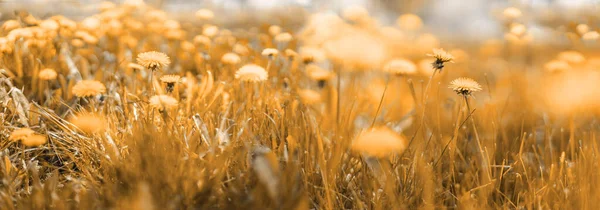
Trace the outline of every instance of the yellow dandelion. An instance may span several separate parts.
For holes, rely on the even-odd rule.
[[[557,57],[559,61],[560,60],[565,61],[571,64],[578,64],[584,62],[585,62],[585,58],[583,54],[579,52],[575,51],[564,51],[560,53],[559,53]]]
[[[325,60],[326,56],[325,51],[320,48],[312,47],[301,47],[299,53],[301,58],[304,64],[305,63],[306,64],[314,62],[319,62]]]
[[[231,65],[235,65],[241,62],[241,57],[234,53],[225,53],[221,58],[221,62],[225,64]]]
[[[214,18],[214,14],[211,10],[203,8],[195,12],[195,15],[198,19],[203,20],[212,20]]]
[[[166,83],[172,83],[170,84],[178,83],[180,81],[181,77],[178,75],[163,75],[162,77],[161,75],[160,81]]]
[[[412,61],[404,59],[394,59],[385,64],[384,69],[385,72],[391,73],[397,75],[411,75],[416,73],[417,72],[417,68],[415,64]]]
[[[586,33],[590,30],[590,27],[586,24],[578,24],[576,27],[576,31],[581,35],[585,34]]]
[[[418,30],[422,27],[423,23],[420,17],[414,14],[403,14],[397,18],[396,23],[401,29],[413,31]]]
[[[454,80],[450,82],[449,88],[456,92],[457,94],[465,96],[471,95],[474,92],[481,91],[482,87],[474,80],[470,78],[461,77]]]
[[[37,147],[42,145],[46,143],[47,141],[47,137],[43,135],[33,134],[29,136],[21,141],[22,144],[28,147]]]
[[[513,7],[507,7],[509,8],[505,8],[503,12],[503,16],[508,19],[514,19],[518,18],[522,16],[522,13],[520,9]]]
[[[90,97],[98,95],[106,92],[106,87],[101,82],[93,80],[83,80],[78,82],[73,86],[72,91],[73,94],[78,97]]]
[[[169,57],[165,54],[161,52],[151,51],[150,52],[146,52],[138,54],[137,61],[137,63],[151,70],[158,70],[161,66],[165,67],[168,66],[171,62]]]
[[[600,33],[597,31],[590,31],[582,35],[582,39],[585,40],[598,40],[600,37]]]
[[[193,38],[194,45],[195,44],[201,46],[203,46],[207,47],[211,46],[211,42],[212,42],[210,38],[206,36],[202,35],[198,35]]]
[[[436,59],[435,62],[432,63],[434,69],[436,69],[440,70],[444,67],[444,63],[449,62],[453,62],[454,58],[451,54],[447,52],[440,48],[441,49],[433,49],[433,53],[426,55]]]
[[[406,138],[399,134],[386,127],[377,127],[361,133],[352,143],[351,148],[353,151],[362,153],[370,156],[379,157],[385,157],[392,154],[401,154],[407,147],[407,142]]]
[[[172,109],[177,108],[178,104],[178,103],[177,99],[167,95],[155,95],[150,98],[149,103],[151,107],[160,111],[168,110]]]
[[[249,64],[242,66],[235,74],[235,78],[240,80],[243,81],[254,82],[258,82],[267,80],[268,76],[268,74],[266,70],[262,67],[254,64]]]
[[[143,66],[135,63],[129,63],[127,67],[133,70],[140,71],[138,70],[143,70],[144,68]]]
[[[48,68],[42,70],[38,73],[38,77],[42,80],[46,81],[53,80],[57,78],[57,72],[55,70]]]
[[[544,68],[546,71],[554,73],[567,71],[571,69],[571,67],[569,63],[565,61],[561,60],[552,60],[544,64]]]
[[[298,56],[298,53],[295,51],[291,49],[286,49],[284,52],[285,56],[291,59],[292,59]]]
[[[293,38],[293,36],[289,33],[285,32],[283,33],[277,34],[274,38],[275,41],[279,43],[285,43],[290,42]]]
[[[34,134],[36,132],[29,128],[21,128],[16,130],[15,130],[10,134],[9,139],[11,141],[21,141],[25,139]]]
[[[220,29],[216,26],[212,25],[205,25],[203,29],[202,34],[203,35],[207,37],[212,37],[218,34],[219,30]]]
[[[355,21],[359,21],[367,17],[369,17],[369,13],[367,9],[361,6],[353,5],[354,6],[349,6],[343,9],[345,10],[342,11],[342,15],[346,20]]]
[[[262,51],[261,55],[266,56],[270,58],[277,56],[279,52],[277,49],[271,48],[267,48]]]
[[[324,80],[328,80],[334,77],[335,75],[333,72],[326,70],[314,64],[310,64],[306,66],[306,72],[308,77],[314,80],[319,81]]]
[[[280,26],[276,25],[271,25],[268,29],[269,34],[273,36],[275,36],[281,33],[282,32],[282,28]]]
[[[321,102],[322,100],[322,95],[318,92],[313,90],[307,89],[301,89],[303,90],[298,90],[298,94],[301,100],[304,104],[316,104]]]
[[[106,124],[104,120],[101,116],[91,113],[80,113],[75,116],[70,118],[69,122],[74,125],[77,130],[83,132],[83,133],[92,134],[102,132],[105,128]]]
[[[21,27],[19,21],[15,20],[6,20],[2,25],[2,29],[4,32],[8,32]]]

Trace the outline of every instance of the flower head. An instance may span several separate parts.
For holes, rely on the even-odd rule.
[[[377,127],[361,133],[354,141],[352,144],[351,149],[357,152],[360,152],[371,156],[380,157],[384,157],[391,154],[396,153],[401,153],[405,150],[407,146],[407,142],[405,138],[390,129],[386,127]]]
[[[36,133],[35,132],[29,128],[21,128],[16,130],[15,130],[10,134],[9,139],[11,141],[18,141],[23,140]]]
[[[212,20],[214,18],[214,14],[211,10],[202,8],[204,9],[202,9],[198,10],[195,14],[196,17],[201,20]]]
[[[268,76],[268,72],[262,67],[254,64],[249,64],[242,66],[235,74],[235,78],[240,80],[243,81],[258,82],[267,80]]]
[[[171,84],[179,82],[181,77],[178,75],[163,75],[162,77],[161,75],[160,81],[166,83],[173,83]]]
[[[473,91],[474,92],[481,91],[482,89],[480,85],[474,80],[470,78],[461,77],[456,79],[451,82],[449,88],[455,91],[457,94],[465,96],[471,95]]]
[[[150,98],[149,102],[151,107],[160,111],[169,110],[177,107],[178,103],[177,99],[167,95],[155,95]]]
[[[150,52],[146,52],[138,54],[137,60],[137,64],[138,63],[148,69],[153,70],[157,70],[162,66],[164,67],[169,65],[171,61],[169,57],[165,54],[161,52],[151,51]]]
[[[69,119],[69,122],[74,125],[76,129],[83,132],[88,134],[92,134],[100,132],[104,130],[105,128],[105,122],[103,118],[95,114],[91,113],[80,113],[75,116]]]
[[[290,41],[294,38],[293,37],[290,33],[285,32],[283,33],[277,34],[274,38],[275,41],[281,43],[285,43]]]
[[[577,64],[585,62],[585,57],[582,53],[575,51],[564,51],[560,53],[559,53],[557,57],[559,61],[560,60],[565,61],[572,64]]]
[[[22,144],[28,147],[36,147],[45,144],[47,141],[47,137],[43,135],[35,134],[33,134],[29,136],[21,141]]]
[[[75,96],[80,97],[89,97],[98,95],[106,92],[106,87],[101,82],[93,80],[82,80],[75,84],[72,89],[72,92]]]
[[[411,75],[416,73],[417,72],[417,68],[415,64],[411,61],[404,59],[396,59],[389,61],[384,67],[384,71],[397,75]]]
[[[264,56],[266,56],[270,58],[272,58],[278,55],[279,51],[277,49],[271,48],[267,48],[263,50],[261,54]]]
[[[42,80],[43,80],[47,81],[56,79],[57,75],[57,72],[55,70],[48,68],[41,70],[38,74],[39,78]]]
[[[316,104],[322,101],[322,97],[320,93],[316,91],[308,89],[300,89],[302,90],[298,90],[298,94],[300,97],[301,101],[305,104]]]
[[[225,64],[231,65],[235,65],[241,62],[241,57],[234,53],[225,53],[221,58],[221,62]]]
[[[319,82],[320,87],[324,86],[325,82],[329,80],[335,76],[333,72],[326,70],[314,64],[310,64],[306,66],[306,72],[308,77],[314,80]]]
[[[544,68],[546,71],[555,73],[558,72],[562,72],[567,71],[571,69],[571,65],[567,62],[562,60],[552,60],[544,64]]]
[[[433,49],[433,53],[426,55],[436,59],[434,63],[432,63],[434,69],[440,70],[444,67],[444,63],[449,62],[453,62],[454,58],[451,54],[447,52],[440,48],[441,49]]]

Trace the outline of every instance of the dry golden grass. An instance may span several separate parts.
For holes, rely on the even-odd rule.
[[[329,13],[311,14],[301,27],[293,20],[281,18],[278,25],[249,23],[233,26],[218,24],[219,14],[204,8],[192,15],[197,19],[177,21],[161,11],[134,0],[122,5],[103,2],[100,13],[78,21],[59,15],[41,19],[25,13],[17,13],[14,19],[3,21],[0,34],[0,209],[422,209],[600,209],[600,179],[597,117],[600,91],[595,87],[600,79],[597,31],[592,25],[576,25],[552,36],[567,36],[570,41],[569,51],[538,42],[518,20],[527,13],[512,7],[503,11],[501,19],[506,27],[505,40],[490,40],[480,44],[449,43],[427,32],[425,22],[415,14],[404,14],[397,18],[397,26],[383,26],[364,8],[352,6],[342,11],[340,16]]]

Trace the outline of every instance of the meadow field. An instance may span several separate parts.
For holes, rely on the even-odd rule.
[[[247,13],[231,14],[217,8],[194,8],[195,12],[186,16],[137,0],[127,0],[124,4],[104,2],[95,6],[98,11],[80,18],[59,13],[41,14],[23,10],[3,12],[0,22],[0,210],[27,209],[284,209],[289,210],[384,209],[600,209],[600,178],[599,159],[600,69],[599,16],[586,13],[575,19],[516,5],[488,12],[501,31],[500,35],[472,40],[464,39],[436,34],[436,25],[417,13],[403,12],[386,22],[366,7],[348,5],[338,10],[309,10],[298,8],[266,14],[262,19]]]

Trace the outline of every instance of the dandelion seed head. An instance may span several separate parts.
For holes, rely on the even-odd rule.
[[[208,9],[202,8],[195,12],[195,15],[198,19],[206,21],[208,20],[212,20],[214,17],[214,12]]]
[[[407,141],[404,137],[397,133],[386,127],[377,127],[372,129],[365,131],[358,135],[352,143],[351,148],[353,151],[376,157],[385,157],[389,155],[396,154],[400,154],[406,149],[407,145]]]
[[[242,66],[235,74],[235,78],[241,80],[241,81],[254,82],[259,82],[267,80],[268,76],[268,74],[264,68],[260,66],[253,64],[249,64]]]
[[[92,113],[79,113],[69,119],[69,122],[74,125],[77,130],[83,132],[87,134],[93,134],[98,133],[102,131],[104,131],[106,124],[103,118],[96,114]]]
[[[279,43],[285,43],[290,42],[293,38],[293,36],[289,33],[285,32],[283,33],[277,34],[274,38],[275,41]]]
[[[397,75],[412,75],[417,73],[417,68],[415,64],[412,61],[404,59],[395,59],[386,63],[383,69],[386,72]]]
[[[272,48],[268,48],[264,49],[261,53],[261,55],[266,56],[270,58],[277,56],[279,53],[280,52],[276,49]]]
[[[234,53],[229,52],[231,53],[225,53],[221,58],[221,62],[225,64],[231,65],[235,65],[241,62],[241,57]]]
[[[397,18],[396,23],[401,29],[406,30],[413,31],[421,29],[423,23],[420,17],[414,14],[403,14]]]
[[[93,80],[83,80],[78,82],[73,86],[72,91],[73,94],[78,97],[90,97],[98,95],[106,92],[106,87],[101,82]]]
[[[176,108],[177,108],[178,104],[178,103],[177,99],[167,95],[155,95],[150,98],[149,103],[151,107],[160,111],[169,110]]]
[[[456,92],[457,94],[465,96],[471,95],[474,92],[481,91],[482,87],[474,80],[470,78],[461,77],[454,80],[450,82],[449,88]]]
[[[165,83],[172,84],[180,82],[181,76],[177,75],[164,75],[160,77],[160,81]]]
[[[48,68],[42,70],[38,73],[38,77],[42,80],[46,81],[53,80],[57,78],[57,72],[55,70]]]
[[[150,52],[146,52],[138,54],[137,59],[136,58],[137,63],[143,66],[148,69],[153,70],[157,70],[161,67],[165,67],[168,66],[171,62],[169,57],[165,54],[161,52],[153,51],[148,51]]]

